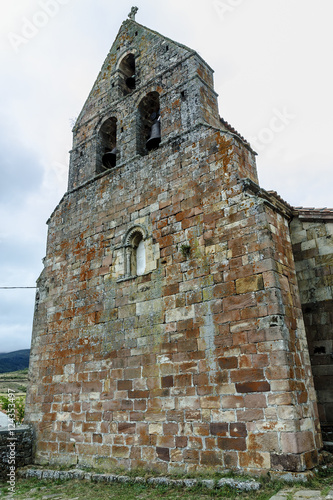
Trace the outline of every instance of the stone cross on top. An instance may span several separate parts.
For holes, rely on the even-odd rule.
[[[131,8],[131,12],[128,14],[128,18],[135,21],[135,17],[138,10],[138,7],[135,6]]]

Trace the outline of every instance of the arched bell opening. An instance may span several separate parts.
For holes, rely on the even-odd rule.
[[[120,82],[122,92],[124,96],[133,91],[136,87],[136,79],[135,56],[131,53],[124,57],[119,66],[119,70],[121,75]]]
[[[100,129],[98,134],[97,145],[97,173],[101,173],[112,168],[116,165],[118,151],[116,146],[117,140],[117,120],[115,117],[111,117],[104,121]]]
[[[138,107],[137,126],[137,150],[138,154],[143,155],[148,154],[150,151],[158,148],[161,141],[160,105],[159,92],[153,91],[146,95],[141,101]]]

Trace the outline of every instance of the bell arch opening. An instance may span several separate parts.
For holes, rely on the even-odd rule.
[[[117,157],[117,150],[116,146],[117,140],[117,117],[110,117],[104,121],[98,133],[97,138],[97,164],[96,173],[101,173],[108,170],[116,165]]]
[[[138,106],[137,123],[137,153],[142,156],[148,154],[150,151],[158,148],[161,141],[160,109],[160,101],[159,92],[154,91],[147,94],[140,102]]]
[[[134,54],[130,53],[124,57],[120,63],[119,68],[120,76],[121,74],[120,83],[121,91],[124,96],[128,95],[133,90],[136,88],[136,69],[135,58]]]

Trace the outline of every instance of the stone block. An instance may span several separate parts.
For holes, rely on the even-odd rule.
[[[156,447],[156,449],[157,457],[161,460],[166,461],[170,461],[170,452],[169,448],[160,447]]]
[[[239,393],[243,393],[262,392],[267,392],[271,390],[270,385],[267,381],[262,381],[260,382],[236,383],[236,391]]]
[[[300,453],[313,450],[315,446],[314,441],[313,433],[306,431],[304,432],[285,432],[281,434],[282,452],[286,454]]]
[[[258,275],[251,276],[243,278],[237,279],[236,282],[236,293],[239,294],[244,294],[250,292],[255,292],[255,291],[264,289],[264,283],[262,274],[258,274]]]
[[[227,436],[229,432],[229,425],[226,423],[211,423],[210,426],[210,431],[212,435],[221,436]]]
[[[223,450],[234,450],[241,451],[246,450],[246,442],[245,438],[241,437],[237,438],[238,437],[219,437],[218,440],[218,447]]]
[[[281,451],[279,446],[278,433],[276,432],[263,432],[259,433],[249,433],[247,440],[248,449],[252,451],[269,452],[277,452],[277,453]]]
[[[112,448],[112,457],[117,458],[121,458],[121,459],[125,458],[129,458],[130,452],[130,448],[126,446],[113,445]]]

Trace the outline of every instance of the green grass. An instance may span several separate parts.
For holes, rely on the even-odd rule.
[[[93,483],[85,481],[72,480],[64,481],[55,481],[53,482],[35,479],[21,479],[17,481],[15,498],[25,500],[28,498],[38,499],[42,499],[43,496],[57,494],[59,498],[93,500],[115,499],[120,500],[132,500],[143,499],[156,500],[158,497],[166,500],[175,500],[179,499],[184,500],[196,499],[201,500],[213,498],[220,498],[237,499],[235,498],[264,500],[268,499],[281,487],[276,485],[264,486],[262,490],[258,492],[244,493],[231,489],[227,487],[219,490],[209,490],[199,487],[190,489],[182,488],[172,488],[157,486],[157,487],[138,484],[129,485],[114,483],[107,484],[103,483]],[[5,496],[7,488],[3,487],[0,491],[0,497]]]
[[[69,499],[84,500],[104,500],[108,499],[127,500],[154,500],[158,499],[165,500],[207,500],[213,498],[222,499],[267,500],[280,490],[286,488],[295,490],[300,489],[320,489],[325,496],[333,487],[333,468],[329,467],[325,469],[320,469],[315,478],[305,483],[285,483],[281,481],[271,481],[267,476],[257,479],[262,483],[262,487],[259,491],[249,492],[242,492],[226,487],[219,489],[210,490],[200,487],[190,489],[134,484],[104,483],[96,483],[80,480],[62,480],[50,481],[34,479],[17,479],[15,499],[23,500],[32,499],[41,499],[46,496],[55,495],[54,500],[65,500]],[[4,483],[0,483],[0,498],[6,497],[8,490]]]

